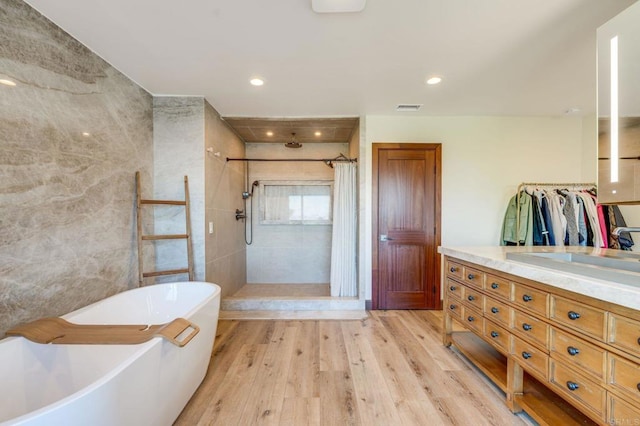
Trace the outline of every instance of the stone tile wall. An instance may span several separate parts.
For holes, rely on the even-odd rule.
[[[0,85],[0,335],[13,325],[41,317],[60,315],[118,292],[137,286],[137,269],[134,176],[136,170],[142,171],[147,191],[152,191],[153,159],[152,130],[152,96],[22,1],[0,0],[0,78],[13,80],[17,86]]]

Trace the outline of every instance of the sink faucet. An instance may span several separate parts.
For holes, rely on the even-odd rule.
[[[617,227],[613,230],[612,234],[618,236],[623,232],[640,232],[640,227]]]

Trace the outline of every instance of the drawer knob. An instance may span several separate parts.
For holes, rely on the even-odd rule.
[[[640,383],[637,384],[637,388],[640,392]]]
[[[454,286],[450,286],[450,291],[455,291],[456,289],[456,287]]]
[[[567,381],[567,388],[572,391],[579,389],[579,384],[571,381]]]
[[[476,319],[472,316],[468,316],[467,320],[470,322],[472,322]]]
[[[525,359],[529,359],[533,356],[528,352],[524,351],[523,353],[522,351],[522,357]]]
[[[453,273],[457,271],[459,269],[455,267],[451,267],[450,270],[451,273]]]
[[[571,320],[576,320],[580,318],[582,316],[578,313],[573,311],[569,311],[568,314],[568,318]]]
[[[473,274],[468,274],[468,278],[469,280],[473,280],[475,277],[475,275]]]
[[[575,347],[570,346],[568,347],[567,348],[567,352],[572,356],[574,356],[580,353],[580,351],[579,349]]]
[[[533,300],[533,297],[529,295],[524,294],[522,298],[524,302],[529,302]]]
[[[492,338],[495,338],[499,336],[499,333],[495,331],[491,331],[491,333],[490,333]],[[638,386],[640,387],[640,383]]]
[[[533,328],[532,327],[530,324],[524,323],[523,323],[522,327],[525,331],[529,331]]]
[[[494,289],[498,289],[499,285],[498,284],[494,282],[494,283],[491,284],[491,288]]]
[[[471,295],[469,295],[468,298],[469,301],[471,301],[475,300],[475,296]]]
[[[456,309],[456,305],[455,304],[451,304],[449,308],[452,310]]]
[[[499,312],[498,308],[496,307],[492,307],[491,310],[491,312],[495,314]]]

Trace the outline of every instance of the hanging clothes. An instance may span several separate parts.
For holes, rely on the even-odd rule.
[[[565,245],[576,246],[580,245],[580,232],[578,219],[579,213],[579,206],[575,194],[568,192],[561,193],[565,198],[563,213],[567,221],[567,231],[565,239]]]
[[[520,192],[518,207],[518,196],[513,196],[510,200],[504,217],[500,245],[539,245],[543,246],[556,245],[586,246],[630,250],[634,243],[629,232],[624,232],[619,237],[611,234],[614,228],[626,225],[618,206],[605,206],[597,204],[595,189],[578,191],[566,189],[544,190],[536,186],[535,190],[526,189]]]
[[[604,249],[609,247],[608,243],[609,239],[608,240],[607,232],[608,226],[605,219],[604,209],[601,204],[597,204],[597,211],[599,224],[600,226],[602,242]]]
[[[500,245],[514,245],[518,244],[525,245],[533,245],[533,218],[531,202],[531,196],[523,191],[520,195],[519,203],[520,207],[518,209],[518,196],[514,195],[510,200],[504,217]],[[520,225],[518,228],[518,211],[519,213],[519,221]]]
[[[554,233],[556,246],[564,246],[564,242],[567,229],[567,220],[563,213],[564,207],[566,200],[560,195],[554,191],[547,192],[547,199],[549,200],[549,204],[551,217],[551,227]]]
[[[589,234],[589,241],[591,241],[593,246],[600,248],[604,247],[598,214],[595,200],[591,194],[583,192],[576,193],[582,199],[585,210],[585,216],[588,221],[591,232]]]
[[[544,192],[541,198],[541,203],[544,222],[547,227],[548,244],[546,245],[554,246],[556,245],[555,234],[552,224],[552,220],[548,198]]]
[[[622,232],[617,238],[618,243],[621,250],[631,250],[634,244],[634,242],[629,232]],[[610,207],[610,213],[612,210],[615,221],[614,224],[616,225],[610,230],[612,231],[617,227],[626,227],[626,223],[618,206],[614,205]]]

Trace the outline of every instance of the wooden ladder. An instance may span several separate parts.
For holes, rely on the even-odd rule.
[[[191,230],[189,200],[188,177],[184,175],[184,201],[143,199],[141,193],[141,180],[140,173],[138,170],[135,175],[136,181],[137,238],[138,248],[139,272],[139,284],[143,286],[143,279],[149,277],[183,274],[188,273],[189,281],[194,281],[193,258],[191,239]],[[143,241],[175,240],[178,239],[185,239],[187,246],[187,256],[188,264],[187,268],[157,271],[144,272],[143,257]],[[153,235],[143,235],[142,226],[142,206],[149,205],[155,206],[159,205],[180,206],[185,206],[186,234]]]

